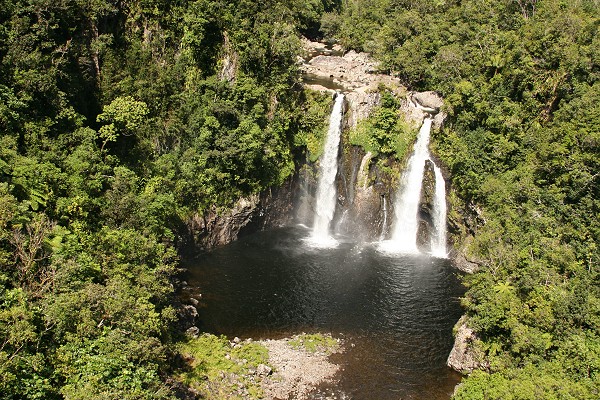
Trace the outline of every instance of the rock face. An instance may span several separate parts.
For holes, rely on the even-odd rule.
[[[468,318],[464,315],[457,323],[455,327],[455,342],[447,361],[448,366],[459,372],[466,373],[470,373],[476,369],[483,369],[489,367],[484,359],[484,353],[476,347],[476,340],[477,338],[472,329],[468,328]]]
[[[227,32],[223,32],[223,49],[224,54],[221,60],[222,69],[219,73],[219,79],[228,81],[229,82],[233,82],[237,74],[238,66],[238,61],[239,57],[232,44],[230,40]]]
[[[297,177],[289,178],[284,185],[278,188],[274,188],[260,194],[255,194],[248,197],[239,199],[231,209],[220,212],[213,208],[201,215],[197,214],[188,222],[188,232],[193,242],[199,249],[208,250],[227,244],[246,234],[252,233],[269,227],[282,226],[293,218],[293,204],[292,193]]]
[[[354,128],[358,121],[367,117],[380,101],[380,96],[377,90],[378,86],[382,84],[395,91],[402,97],[408,92],[397,78],[387,75],[377,73],[378,63],[371,59],[369,54],[350,51],[343,55],[319,55],[309,58],[313,53],[313,49],[323,45],[322,44],[305,40],[306,52],[310,56],[301,64],[301,70],[305,76],[316,78],[314,82],[310,81],[304,85],[317,91],[344,91],[350,111],[346,116],[346,128]],[[334,51],[333,54],[339,54],[341,51]]]
[[[349,93],[346,96],[349,111],[345,120],[345,128],[350,129],[355,128],[360,120],[367,118],[371,113],[380,103],[381,99],[381,95],[377,92],[370,91],[365,88],[360,89]]]
[[[443,100],[434,92],[428,91],[430,92],[425,92],[415,93],[412,95],[412,99],[421,106],[425,108],[433,110],[433,112],[438,113],[443,104]]]
[[[434,204],[434,200],[436,187],[436,183],[434,165],[430,160],[426,160],[423,176],[421,192],[418,211],[419,221],[417,233],[417,247],[424,252],[429,252],[431,249],[431,239],[435,233],[435,227],[433,222]]]
[[[347,116],[347,126],[351,128],[356,126],[358,121],[368,116],[373,108],[379,104],[380,98],[377,90],[380,85],[384,85],[397,93],[400,98],[405,97],[401,109],[408,119],[417,125],[421,124],[425,114],[435,114],[434,121],[434,127],[440,127],[446,115],[440,111],[444,101],[434,92],[410,93],[398,78],[388,75],[377,73],[380,65],[371,58],[368,53],[358,53],[350,51],[342,55],[343,51],[339,48],[334,48],[328,52],[318,51],[325,46],[318,42],[314,42],[304,39],[306,57],[300,61],[302,74],[315,78],[314,82],[306,83],[305,86],[317,91],[342,91],[346,93],[346,97],[351,111]]]
[[[472,202],[461,206],[457,205],[453,206],[459,211],[456,215],[450,217],[448,221],[449,232],[452,238],[453,244],[453,248],[450,253],[453,264],[456,268],[466,273],[473,273],[486,263],[481,260],[468,256],[468,249],[471,245],[479,227],[485,225],[486,221],[480,208]]]
[[[351,51],[342,56],[335,56],[319,55],[311,59],[300,67],[303,73],[315,76],[323,79],[330,80],[335,83],[344,87],[347,91],[351,91],[361,87],[369,86],[371,82],[381,79],[383,76],[376,76],[377,63],[371,60],[367,53],[358,53]],[[387,78],[394,79],[388,76]]]
[[[453,259],[452,257],[452,262],[455,268],[459,269],[459,270],[468,274],[472,274],[478,271],[482,263],[480,262],[475,262],[471,260],[468,260],[463,251],[461,252],[455,252]]]
[[[190,224],[190,229],[196,243],[203,249],[208,250],[224,244],[229,243],[237,238],[241,229],[249,224],[259,203],[259,195],[253,195],[249,197],[240,199],[230,210],[220,213],[215,208],[201,215],[196,214],[193,218]]]
[[[382,184],[377,169],[373,167],[371,161],[373,157],[371,153],[366,153],[357,147],[348,147],[341,161],[338,183],[338,210],[334,219],[335,223],[334,229],[336,233],[352,237],[359,240],[368,241],[379,238],[383,227],[383,208],[382,195],[390,195],[384,191],[389,188]]]

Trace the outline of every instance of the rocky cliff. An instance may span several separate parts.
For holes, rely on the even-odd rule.
[[[464,373],[470,373],[477,369],[485,369],[490,367],[485,359],[484,352],[478,346],[477,337],[472,329],[468,325],[468,318],[464,315],[457,323],[455,327],[455,343],[447,360],[447,365],[457,371]]]
[[[292,220],[294,206],[293,196],[298,176],[290,177],[281,187],[271,189],[260,194],[255,194],[239,199],[232,208],[224,210],[210,209],[201,214],[197,213],[187,223],[189,237],[198,249],[210,250],[216,247],[227,244],[246,234],[252,233],[264,229],[284,225]]]

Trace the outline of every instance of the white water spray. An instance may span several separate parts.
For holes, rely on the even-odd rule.
[[[402,187],[400,196],[397,199],[394,206],[396,219],[394,228],[391,239],[396,251],[403,253],[419,253],[416,243],[417,232],[418,228],[418,220],[417,216],[425,162],[429,157],[428,147],[429,143],[429,136],[432,122],[432,118],[426,118],[421,128],[406,170],[403,175],[401,181]]]
[[[388,210],[387,205],[387,199],[384,195],[383,198],[383,219],[382,228],[379,240],[382,241],[385,239],[385,236],[387,232]]]
[[[443,176],[439,167],[434,164],[435,178],[435,183],[434,210],[433,220],[435,229],[435,235],[431,239],[431,252],[433,256],[440,258],[447,258],[447,243],[446,226],[447,212],[446,197],[445,182]]]
[[[380,247],[383,251],[412,254],[418,254],[419,250],[417,246],[417,235],[419,223],[418,212],[425,164],[426,160],[432,160],[428,148],[432,119],[428,117],[424,119],[406,169],[401,178],[401,191],[394,204],[395,216],[394,228],[390,240],[383,242]],[[447,257],[446,244],[446,204],[445,183],[441,171],[434,163],[435,178],[434,213],[432,217],[434,225],[434,231],[431,237],[431,252],[433,256],[443,258]]]
[[[328,246],[335,245],[335,241],[330,235],[330,225],[334,215],[336,203],[336,193],[335,180],[337,173],[337,169],[339,146],[342,125],[344,94],[338,93],[331,113],[324,151],[320,161],[318,185],[316,199],[316,212],[314,218],[313,230],[311,240],[315,245],[322,246]]]

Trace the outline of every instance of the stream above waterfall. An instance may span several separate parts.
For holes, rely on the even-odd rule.
[[[203,294],[198,309],[198,325],[202,331],[254,339],[279,338],[303,332],[329,333],[344,341],[346,352],[332,356],[332,361],[340,364],[342,370],[335,385],[321,388],[312,398],[363,399],[448,399],[461,376],[446,367],[445,362],[453,344],[452,329],[461,314],[458,297],[464,294],[455,271],[447,261],[420,255],[392,256],[380,253],[374,245],[340,241],[337,248],[310,248],[303,240],[312,233],[305,227],[287,227],[250,235],[212,252],[187,260],[189,295]]]

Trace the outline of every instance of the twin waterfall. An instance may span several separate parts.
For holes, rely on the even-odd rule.
[[[425,118],[406,169],[401,178],[401,185],[394,204],[395,219],[392,224],[391,238],[385,241],[388,215],[388,205],[386,197],[383,197],[383,226],[380,237],[380,247],[388,252],[418,254],[417,237],[419,226],[419,211],[423,178],[425,165],[428,160],[433,164],[435,175],[435,193],[433,197],[433,208],[431,217],[434,228],[430,238],[431,255],[442,258],[447,257],[446,242],[446,213],[445,184],[441,171],[432,160],[428,149],[432,118]],[[313,227],[313,231],[310,240],[313,245],[320,247],[332,247],[338,242],[332,237],[331,227],[336,208],[336,177],[338,170],[338,160],[339,146],[342,128],[344,95],[338,93],[331,113],[324,151],[320,161]]]
[[[430,161],[434,164],[435,178],[435,192],[433,202],[434,213],[432,218],[435,232],[431,239],[431,254],[437,257],[446,257],[446,214],[445,183],[440,170],[431,159],[429,151],[429,142],[432,119],[428,117],[424,121],[421,127],[406,169],[402,176],[401,183],[401,192],[397,197],[394,209],[396,218],[393,232],[390,242],[385,245],[388,250],[392,248],[401,253],[419,253],[416,241],[419,221],[418,216],[424,170],[426,161]]]

